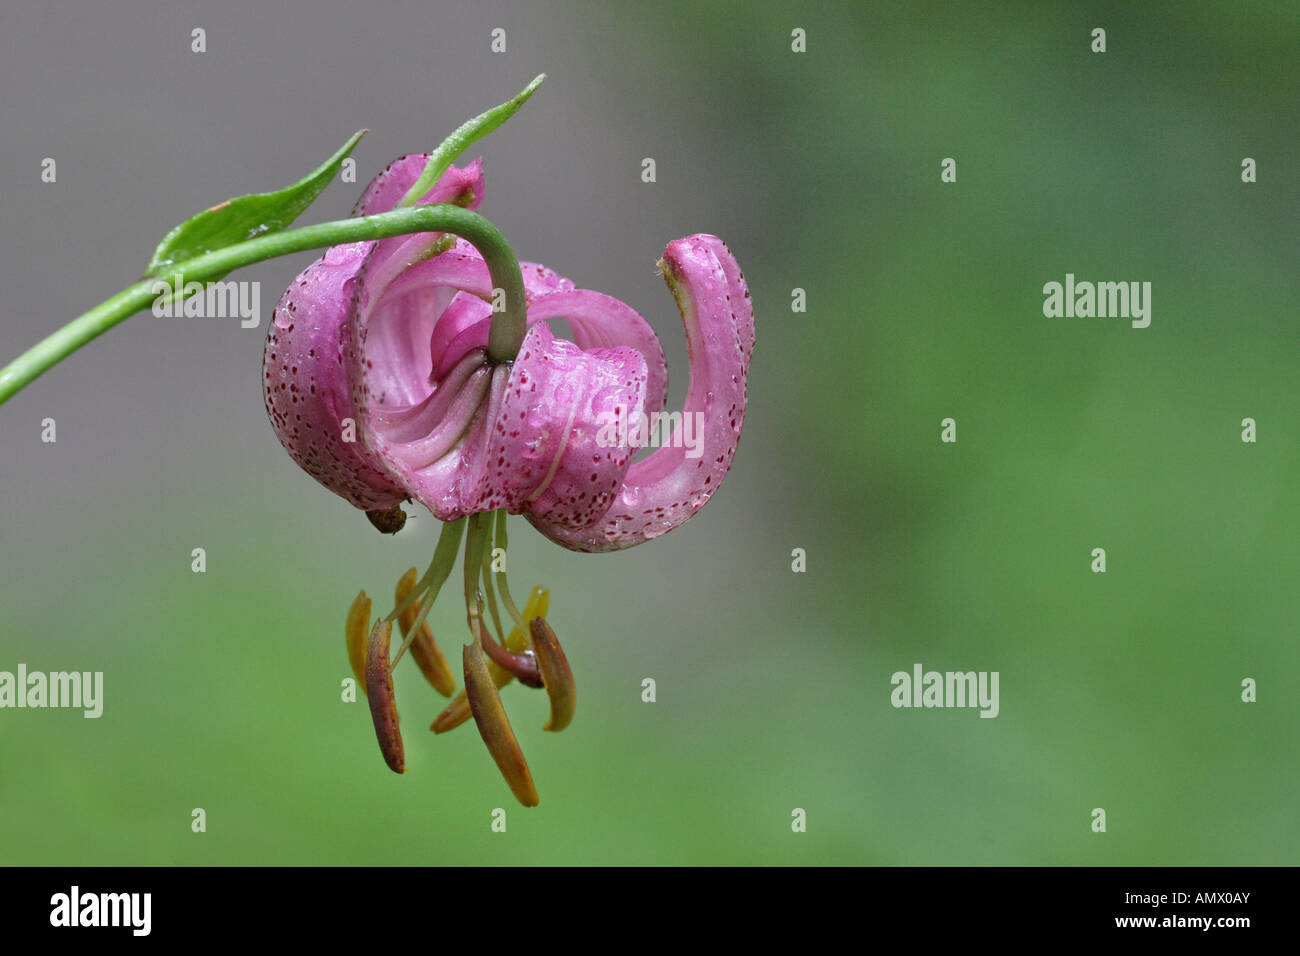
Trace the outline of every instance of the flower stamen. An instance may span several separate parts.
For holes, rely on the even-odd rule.
[[[487,663],[480,644],[477,640],[472,644],[466,645],[463,650],[466,689],[470,707],[481,736],[511,790],[523,806],[538,806],[539,797],[529,769],[507,717],[495,683],[489,673]]]
[[[371,631],[367,645],[365,666],[366,690],[379,745],[388,767],[397,773],[405,773],[404,749],[399,727],[400,719],[396,708],[389,653],[392,627],[390,623],[382,619],[377,621]]]
[[[345,639],[351,668],[358,685],[364,693],[366,685],[365,666],[366,643],[372,604],[363,589],[354,600],[348,612],[345,627]]]
[[[420,625],[410,645],[411,653],[421,671],[431,686],[444,697],[450,697],[455,691],[455,679],[438,646],[428,623],[424,621]],[[395,591],[396,601],[399,605],[415,586],[417,574],[416,568],[412,567],[398,581]],[[415,607],[409,605],[398,617],[401,634],[405,637],[412,631],[412,626],[418,613]]]
[[[468,720],[471,714],[466,693],[463,691],[449,704],[433,723],[430,729],[437,734],[449,732]],[[549,591],[539,586],[534,588],[525,607],[524,615],[527,620],[537,616],[544,616],[549,610]],[[521,652],[527,645],[527,639],[519,628],[514,628],[504,643],[505,648],[512,652]],[[514,679],[514,675],[489,661],[489,670],[496,685],[500,690]]]
[[[526,686],[533,688],[543,688],[543,679],[538,667],[538,659],[530,648],[518,653],[511,653],[494,640],[480,619],[476,622],[479,630],[477,636],[491,661],[517,679]]]
[[[564,729],[571,722],[576,704],[576,690],[574,678],[566,657],[553,631],[543,617],[536,617],[530,623],[533,647],[536,657],[536,662],[550,701],[551,710],[549,719],[543,730],[557,732]]]

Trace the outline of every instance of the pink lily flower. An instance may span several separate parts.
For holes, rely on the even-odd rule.
[[[636,310],[614,297],[582,288],[539,263],[523,262],[527,331],[514,361],[494,363],[487,354],[495,294],[486,261],[471,244],[447,235],[421,234],[333,247],[296,278],[278,304],[267,334],[263,385],[268,413],[283,446],[303,469],[389,531],[401,527],[403,502],[416,500],[445,523],[473,517],[466,567],[466,600],[472,636],[487,650],[493,682],[540,681],[532,623],[510,601],[503,574],[489,573],[479,549],[491,550],[492,523],[484,513],[497,512],[496,545],[505,547],[504,514],[520,514],[547,537],[574,552],[605,552],[630,547],[671,531],[691,518],[720,486],[733,461],[744,420],[754,329],[750,297],[738,265],[721,239],[701,234],[669,242],[659,265],[680,309],[689,347],[691,380],[684,407],[669,440],[638,462],[638,429],[610,425],[639,422],[665,409],[668,369],[655,331]],[[423,173],[428,155],[411,154],[394,161],[364,190],[354,216],[392,210]],[[464,168],[451,167],[421,201],[476,207],[483,197],[482,163],[477,159]],[[513,764],[513,739],[493,747],[493,704],[470,707],[501,768],[524,803],[536,797]],[[413,644],[447,570],[436,563],[387,620],[419,603],[418,623],[409,628],[406,646]],[[495,579],[516,623],[509,637],[501,631],[491,586]],[[493,643],[481,615],[479,565],[500,641]],[[546,320],[566,319],[575,341],[556,339]],[[350,624],[349,645],[360,655],[355,624]],[[488,692],[470,683],[470,705]],[[387,653],[387,638],[370,641]],[[466,676],[479,668],[466,657]]]

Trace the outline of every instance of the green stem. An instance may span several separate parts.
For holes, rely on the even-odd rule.
[[[0,404],[73,352],[146,307],[159,297],[159,283],[170,287],[216,280],[237,268],[284,255],[341,244],[431,231],[453,233],[474,245],[485,258],[494,288],[504,290],[504,310],[493,315],[489,343],[489,358],[496,363],[513,361],[526,330],[524,285],[518,262],[503,235],[484,217],[455,205],[426,205],[394,210],[378,215],[341,220],[272,233],[188,259],[171,272],[140,281],[78,317],[19,356],[0,371]]]
[[[490,516],[485,522],[486,530],[486,537],[482,560],[481,577],[486,606],[489,612],[499,643],[505,644],[505,635],[502,629],[499,608],[492,580],[492,567],[494,547],[493,527],[494,523]]]
[[[503,601],[525,640],[529,634],[529,626],[520,612],[510,592],[507,579],[507,570],[499,572],[497,578]],[[508,562],[507,510],[503,508],[496,512],[496,546],[507,552],[506,558]]]
[[[464,586],[467,612],[471,633],[477,644],[477,631],[474,626],[474,618],[481,618],[481,606],[478,602],[478,590],[477,586],[481,573],[482,561],[487,535],[487,525],[481,512],[469,516],[469,526],[466,536]]]
[[[403,602],[397,605],[385,620],[391,623],[398,618],[417,597],[421,600],[419,611],[390,666],[395,667],[414,640],[434,603],[443,585],[452,571],[466,524],[466,518],[443,523],[439,540],[435,548],[434,556],[425,574],[416,584]]]

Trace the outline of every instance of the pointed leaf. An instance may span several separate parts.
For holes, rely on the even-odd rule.
[[[343,162],[367,130],[359,130],[338,151],[307,177],[277,192],[253,194],[233,198],[208,209],[174,227],[159,244],[147,269],[146,276],[162,276],[166,271],[191,258],[268,233],[285,229],[313,203],[337,173]]]
[[[425,170],[398,203],[399,207],[413,205],[434,186],[456,158],[471,145],[500,127],[523,106],[545,79],[545,74],[540,74],[513,98],[465,122],[437,147],[427,161]]]

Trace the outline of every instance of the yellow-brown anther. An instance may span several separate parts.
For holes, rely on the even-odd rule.
[[[350,664],[358,685],[364,693],[366,688],[365,665],[366,643],[372,604],[363,589],[352,604],[347,615],[345,630],[346,645]]]
[[[571,722],[576,705],[576,691],[574,678],[565,654],[549,624],[541,616],[530,621],[530,631],[538,668],[550,701],[550,717],[543,730],[559,732]]]
[[[488,670],[488,663],[478,642],[465,646],[463,652],[466,690],[470,708],[484,742],[513,793],[522,805],[530,807],[539,805],[539,798],[527,764],[504,710],[497,687]]]
[[[403,744],[399,727],[399,716],[396,710],[390,656],[392,624],[380,618],[370,632],[365,655],[365,681],[370,708],[380,749],[389,768],[398,774],[405,771]]]
[[[462,691],[431,725],[431,731],[440,734],[448,732],[459,726],[471,717],[471,711],[466,693]],[[549,611],[549,591],[539,586],[534,588],[523,612],[523,616],[526,621],[536,616],[544,616]],[[524,632],[516,625],[507,637],[505,649],[513,653],[521,653],[528,647],[528,640]],[[513,675],[489,659],[488,668],[497,689],[503,688],[515,679]]]
[[[423,621],[410,645],[410,652],[429,684],[444,697],[449,697],[455,692],[456,684],[454,676],[439,649],[427,621]],[[396,606],[401,606],[415,586],[418,573],[416,568],[412,567],[398,581],[395,592]],[[406,638],[418,614],[418,602],[412,602],[399,616],[398,621],[402,637]]]
[[[440,734],[451,731],[471,718],[472,713],[467,692],[463,689],[456,697],[439,715],[429,728],[435,733]],[[513,680],[513,676],[488,661],[488,665],[492,679],[498,690]]]

